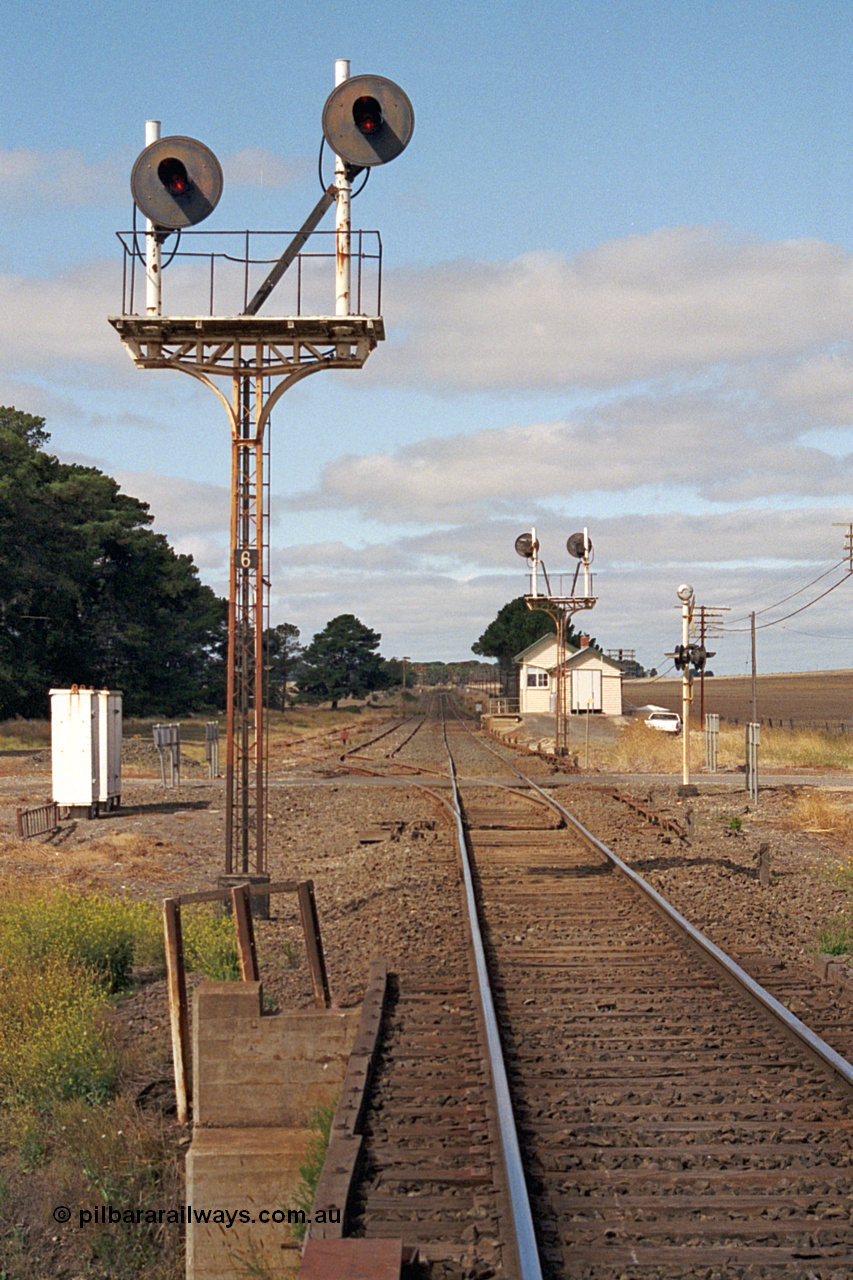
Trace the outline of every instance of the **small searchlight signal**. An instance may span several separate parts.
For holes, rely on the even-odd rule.
[[[134,164],[131,176],[131,190],[136,207],[157,227],[166,231],[178,230],[199,223],[213,211],[222,194],[223,178],[221,167],[214,153],[197,139],[181,136],[173,136],[156,140],[143,150]]]
[[[539,550],[539,542],[535,539],[531,533],[525,532],[517,537],[515,544],[515,549],[518,555],[524,558],[530,558]]]
[[[590,554],[592,550],[592,543],[585,532],[579,532],[571,534],[567,541],[566,546],[568,554],[574,558],[582,560]]]

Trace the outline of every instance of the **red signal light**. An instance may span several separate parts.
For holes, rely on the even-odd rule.
[[[157,173],[159,179],[170,195],[177,198],[186,195],[189,191],[192,184],[185,166],[182,161],[174,157],[165,157],[158,165]]]
[[[382,128],[384,123],[381,107],[377,99],[371,96],[361,96],[353,102],[352,111],[353,119],[357,129],[366,137],[376,136]]]

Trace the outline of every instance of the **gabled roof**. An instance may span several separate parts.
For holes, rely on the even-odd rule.
[[[617,670],[621,673],[623,668],[619,662],[608,657],[600,651],[589,646],[586,646],[569,653],[567,645],[567,657],[565,666],[580,666],[586,658],[591,657]],[[549,670],[556,670],[556,662]]]
[[[622,664],[615,660],[608,657],[599,650],[588,646],[575,646],[567,641],[566,646],[566,666],[575,665],[580,665],[587,657],[591,656],[616,670],[623,672]],[[523,664],[536,665],[536,658],[550,648],[556,648],[556,635],[549,631],[527,647],[514,657],[514,662]],[[556,662],[552,661],[545,669],[552,673],[556,668]]]
[[[531,661],[537,651],[541,650],[556,644],[556,635],[552,632],[547,632],[538,639],[529,645],[514,657],[514,662],[521,663]],[[574,646],[567,643],[566,647],[567,653],[571,652],[572,654],[580,651]]]

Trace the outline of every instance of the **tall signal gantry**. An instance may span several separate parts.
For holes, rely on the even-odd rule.
[[[122,314],[108,317],[138,368],[176,370],[191,376],[215,392],[227,415],[231,434],[231,487],[227,710],[225,874],[267,876],[266,819],[267,753],[264,633],[268,626],[269,540],[268,428],[271,412],[288,388],[322,369],[360,369],[385,334],[380,310],[381,250],[378,233],[351,231],[352,181],[402,154],[414,129],[414,111],[403,89],[381,76],[349,76],[349,61],[335,63],[335,86],[322,112],[323,138],[335,155],[335,177],[297,233],[191,231],[215,209],[223,188],[222,170],[214,154],[198,140],[181,136],[161,138],[159,121],[148,121],[145,148],[132,168],[131,187],[135,206],[145,218],[145,232],[132,231],[118,234],[126,250]],[[164,316],[162,306],[162,272],[177,256],[202,284],[206,305],[198,306],[198,286],[192,303]],[[334,262],[335,311],[311,312],[303,305],[322,257]],[[331,206],[336,205],[334,244],[329,254],[301,252]],[[274,315],[258,314],[294,263],[295,305]],[[223,312],[215,308],[224,280],[233,303]],[[271,254],[267,246],[289,236],[284,252]],[[180,249],[182,234],[209,237]],[[371,267],[377,275],[372,289],[364,281]],[[252,293],[259,267],[267,272]],[[144,270],[144,290],[139,284],[140,265]]]
[[[555,679],[555,755],[562,756],[568,755],[570,714],[566,695],[567,625],[574,613],[593,608],[598,598],[592,595],[592,576],[590,572],[593,550],[587,529],[569,536],[566,545],[567,553],[578,562],[568,591],[563,591],[565,575],[557,575],[554,588],[539,554],[540,546],[535,529],[520,535],[515,542],[515,551],[529,562],[529,590],[524,597],[528,609],[547,613],[555,622],[557,657]],[[544,592],[540,587],[539,579],[540,569],[544,584]],[[583,570],[582,589],[578,589],[581,570]]]

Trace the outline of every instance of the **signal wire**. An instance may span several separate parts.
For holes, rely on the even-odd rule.
[[[325,192],[327,185],[324,180],[322,170],[323,156],[325,145],[325,136],[321,140],[318,161],[318,175],[321,188]],[[362,193],[369,179],[371,171],[371,167],[367,167],[363,170],[365,175],[361,184],[357,189],[351,192],[350,199],[354,199]]]
[[[134,201],[133,207],[132,226],[132,236],[135,255],[143,266],[147,265],[145,256],[139,246],[138,240],[137,223],[137,207]],[[169,265],[177,254],[181,239],[182,228],[174,229],[176,237],[174,247],[165,262],[161,262],[160,268],[161,272]]]

